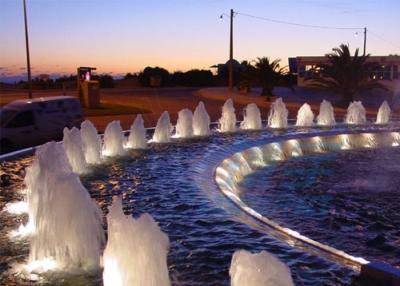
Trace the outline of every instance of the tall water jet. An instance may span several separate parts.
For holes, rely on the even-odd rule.
[[[83,144],[83,148],[85,156],[86,162],[90,164],[99,164],[101,161],[101,154],[102,144],[100,136],[98,134],[97,130],[90,120],[86,120],[82,122],[80,131]]]
[[[104,133],[104,139],[103,154],[107,156],[121,156],[125,154],[125,151],[123,147],[125,142],[125,136],[124,136],[122,128],[119,121],[111,121],[107,126]]]
[[[128,146],[129,148],[138,149],[145,149],[147,146],[146,134],[146,130],[144,126],[144,122],[143,118],[141,114],[138,114],[135,119],[130,129],[130,133],[128,139]]]
[[[332,105],[329,101],[323,100],[320,105],[320,109],[319,114],[317,117],[317,123],[318,125],[327,126],[333,126],[336,124],[334,112],[334,109]]]
[[[245,107],[243,116],[243,120],[240,125],[241,130],[242,129],[253,130],[258,130],[262,128],[262,123],[260,110],[259,109],[255,103],[250,103]]]
[[[39,204],[42,198],[47,196],[47,177],[50,172],[61,173],[65,172],[69,173],[73,172],[70,165],[65,151],[62,145],[52,141],[40,146],[36,151],[34,159],[31,165],[26,170],[26,174],[24,179],[24,183],[26,187],[26,193],[27,211],[29,216],[28,223],[25,225],[21,224],[18,230],[12,236],[22,236],[29,235],[35,232],[35,227],[39,209]]]
[[[308,127],[313,125],[314,118],[314,114],[309,104],[305,103],[300,107],[299,111],[298,109],[297,117],[296,126],[299,126]]]
[[[191,110],[187,109],[183,109],[178,112],[178,118],[176,126],[176,137],[181,138],[189,138],[193,136],[193,115]]]
[[[253,254],[244,250],[238,250],[233,255],[229,272],[231,279],[231,286],[292,286],[294,285],[289,268],[277,258],[271,254],[265,251]]]
[[[104,266],[103,279],[104,286],[169,286],[170,282],[168,273],[167,260],[167,256],[169,248],[169,240],[167,235],[162,232],[158,225],[148,213],[142,215],[137,219],[124,215],[122,208],[122,204],[121,199],[116,199],[110,208],[107,216],[108,228],[108,241],[104,252],[103,261]]]
[[[65,127],[63,131],[63,146],[65,150],[68,160],[72,168],[72,171],[81,174],[87,172],[87,165],[83,149],[83,144],[80,131],[74,126],[71,130]]]
[[[286,128],[288,124],[287,119],[288,115],[288,111],[282,99],[283,98],[277,98],[271,105],[270,111],[268,119],[268,126],[272,128]]]
[[[347,113],[345,119],[345,123],[350,124],[356,124],[360,125],[362,124],[366,124],[366,111],[361,101],[354,101],[352,102],[351,102],[347,110]]]
[[[164,111],[160,117],[157,122],[156,128],[152,140],[157,143],[166,143],[170,142],[172,130],[173,130],[173,127],[170,122],[170,119],[168,111]]]
[[[222,108],[222,115],[220,119],[219,120],[219,128],[221,132],[234,132],[236,129],[236,117],[235,110],[232,99],[227,99],[224,104]]]
[[[210,133],[210,118],[205,108],[204,103],[200,101],[196,108],[194,112],[193,119],[193,134],[196,136],[208,136]]]
[[[34,226],[34,233],[31,239],[29,258],[29,265],[40,265],[40,261],[53,260],[58,269],[78,269],[91,270],[99,267],[101,246],[104,241],[101,212],[97,204],[93,202],[88,193],[81,183],[78,174],[72,173],[67,161],[67,157],[61,145],[54,142],[50,142],[40,147],[36,153],[35,161],[28,171],[26,180],[28,191],[29,220]],[[39,272],[42,269],[34,269]]]
[[[376,124],[386,124],[390,122],[391,109],[389,105],[385,99],[381,105],[378,111],[376,122]]]

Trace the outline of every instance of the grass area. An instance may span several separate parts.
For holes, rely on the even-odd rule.
[[[108,103],[101,103],[101,107],[95,109],[83,108],[83,112],[85,117],[92,116],[99,116],[116,115],[135,114],[139,114],[150,113],[150,111],[142,108],[130,106],[121,105]]]

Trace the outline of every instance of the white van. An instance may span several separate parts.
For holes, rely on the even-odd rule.
[[[83,120],[83,115],[81,105],[79,101],[76,97],[68,96],[55,96],[42,98],[18,100],[3,106],[0,111],[0,153],[8,152],[19,148],[38,145],[51,140],[58,140],[62,138],[64,127],[68,127],[79,126]]]

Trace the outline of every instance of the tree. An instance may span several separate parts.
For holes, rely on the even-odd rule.
[[[255,72],[255,68],[249,61],[245,60],[241,62],[242,69],[239,75],[238,89],[240,93],[248,93],[251,89],[252,84],[255,83],[256,74]]]
[[[92,78],[94,80],[98,80],[99,82],[99,87],[102,88],[113,88],[114,86],[114,80],[112,76],[107,74],[102,74],[100,75],[93,75]]]
[[[292,89],[294,82],[291,78],[286,71],[286,66],[281,68],[280,63],[281,59],[276,59],[272,61],[267,57],[258,57],[254,64],[245,60],[241,63],[243,70],[240,74],[239,91],[244,92],[248,92],[253,85],[261,86],[262,90],[261,95],[266,96],[268,101],[270,101],[270,97],[274,95],[273,93],[273,89],[278,86],[283,86],[288,87]]]
[[[183,73],[184,72],[177,71],[179,72],[174,72],[171,77],[171,81],[173,85],[184,86],[200,87],[201,86],[213,86],[214,84],[214,77],[211,71],[207,70],[206,70],[193,69]]]
[[[135,75],[129,72],[124,76],[124,79],[131,79],[135,77]]]
[[[364,91],[377,88],[386,89],[381,83],[374,81],[371,77],[373,71],[377,65],[376,63],[372,63],[367,61],[371,54],[363,55],[359,55],[359,48],[355,50],[354,56],[352,56],[348,45],[342,44],[339,48],[334,48],[332,53],[326,55],[329,64],[322,65],[322,76],[313,76],[305,80],[311,81],[310,86],[321,89],[335,92],[343,97],[344,104],[348,104],[354,100],[354,96]]]
[[[165,69],[160,67],[147,67],[142,71],[144,72],[139,73],[138,78],[139,82],[144,86],[151,86],[155,87],[160,86],[165,86],[169,84],[170,76],[169,72]]]

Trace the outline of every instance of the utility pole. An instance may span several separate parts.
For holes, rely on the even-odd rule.
[[[27,65],[28,83],[28,95],[31,100],[32,97],[32,84],[31,73],[30,58],[29,47],[28,28],[27,19],[26,4],[26,0],[23,0],[24,15],[25,29],[25,33],[26,49]]]
[[[364,52],[363,50],[364,57],[366,54],[366,45],[367,33],[367,29],[368,28],[364,27]]]
[[[234,12],[232,8],[230,11],[230,43],[229,62],[229,83],[228,83],[230,92],[231,91],[233,91],[233,22]]]

